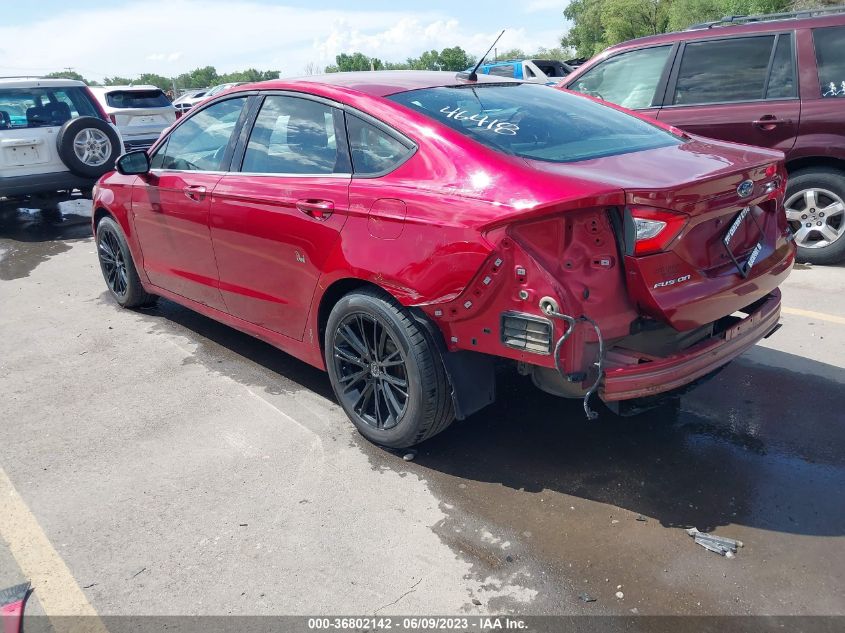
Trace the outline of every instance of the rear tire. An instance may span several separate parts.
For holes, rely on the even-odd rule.
[[[789,175],[785,201],[787,217],[795,235],[798,261],[821,265],[834,264],[845,260],[845,172],[836,169],[819,167],[798,170]]]
[[[98,256],[102,273],[111,294],[121,307],[130,308],[155,304],[157,297],[145,291],[140,281],[127,243],[123,233],[117,222],[109,217],[104,217],[98,224],[96,230],[96,240]]]
[[[353,292],[342,297],[332,310],[328,320],[325,338],[325,359],[331,383],[338,401],[361,434],[373,443],[393,448],[405,448],[419,443],[446,429],[454,418],[451,393],[441,356],[428,335],[398,302],[385,292],[367,289]]]

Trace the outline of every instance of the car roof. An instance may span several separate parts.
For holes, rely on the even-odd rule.
[[[303,88],[311,84],[344,88],[372,96],[382,97],[407,91],[428,88],[510,82],[522,83],[516,80],[500,77],[492,77],[480,74],[475,82],[470,81],[461,73],[446,71],[429,71],[396,70],[392,71],[366,71],[334,73],[301,77],[284,80],[274,80],[238,86],[235,91],[255,89],[280,89]]]
[[[91,90],[104,93],[118,91],[140,91],[161,90],[157,86],[151,85],[111,85],[109,86],[90,86]]]
[[[608,52],[615,52],[631,48],[641,48],[653,45],[700,39],[708,39],[726,36],[774,32],[802,28],[814,28],[826,26],[845,25],[845,12],[831,15],[798,18],[766,19],[744,23],[718,22],[702,25],[682,31],[678,31],[633,39],[610,47],[601,53],[604,58]]]
[[[21,88],[44,87],[86,87],[85,83],[75,80],[58,78],[24,77],[0,77],[0,88]]]

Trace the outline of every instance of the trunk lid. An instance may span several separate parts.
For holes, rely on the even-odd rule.
[[[665,322],[679,330],[688,330],[714,321],[753,303],[773,290],[788,274],[794,255],[783,210],[783,188],[785,177],[782,152],[695,138],[675,146],[569,164],[531,163],[532,167],[548,173],[609,184],[624,191],[625,209],[614,209],[625,271],[628,295],[642,315]],[[681,214],[675,236],[652,252],[639,253],[634,249],[636,217],[647,217],[654,211]]]

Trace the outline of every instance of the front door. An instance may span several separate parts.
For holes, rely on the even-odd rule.
[[[265,97],[243,153],[241,168],[223,176],[214,191],[211,209],[211,231],[220,277],[220,288],[230,313],[254,324],[302,341],[308,312],[320,274],[347,217],[351,173],[342,112],[324,102],[291,95],[272,94]]]
[[[153,155],[151,172],[140,177],[133,189],[132,204],[133,222],[141,248],[145,271],[153,284],[187,298],[218,309],[225,308],[218,286],[218,275],[209,228],[209,211],[212,191],[223,176],[223,164],[232,146],[232,138],[247,97],[237,97],[213,104],[193,114],[175,129]]]
[[[796,141],[801,113],[796,81],[793,38],[787,33],[711,40],[686,43],[681,50],[679,66],[674,71],[667,92],[666,103],[658,115],[659,121],[701,136],[789,151]]]

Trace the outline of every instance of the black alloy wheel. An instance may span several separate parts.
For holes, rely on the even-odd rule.
[[[98,253],[104,277],[109,288],[118,299],[125,298],[128,288],[128,279],[126,263],[117,238],[111,230],[104,230],[98,244]]]
[[[346,316],[335,331],[333,346],[334,370],[341,388],[338,395],[344,405],[356,413],[363,421],[374,429],[385,430],[393,428],[398,424],[407,408],[409,398],[407,369],[404,355],[385,325],[372,315],[365,313],[354,313]]]

